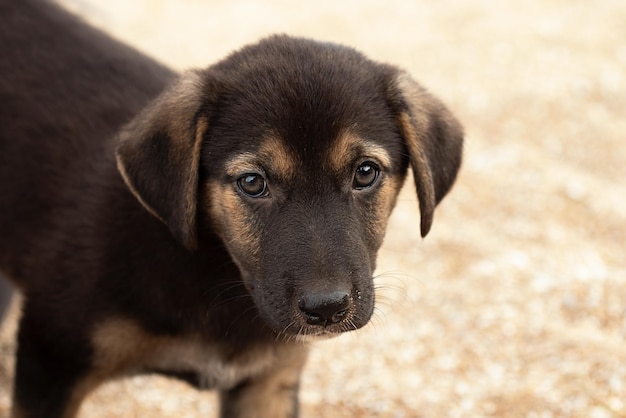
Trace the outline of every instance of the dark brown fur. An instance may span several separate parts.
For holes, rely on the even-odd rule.
[[[350,48],[280,35],[245,48],[207,69],[190,71],[179,77],[145,56],[114,41],[50,4],[33,0],[0,0],[0,270],[25,296],[19,328],[13,418],[74,418],[84,397],[105,380],[132,374],[157,372],[184,379],[199,387],[221,390],[222,417],[297,417],[297,388],[309,341],[362,327],[369,321],[374,305],[372,277],[387,221],[408,168],[412,167],[420,203],[422,236],[429,232],[435,207],[453,184],[461,161],[462,129],[448,110],[400,69],[370,60]]]

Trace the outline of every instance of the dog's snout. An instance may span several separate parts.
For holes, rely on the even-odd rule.
[[[335,292],[320,294],[313,294],[305,296],[299,300],[299,308],[308,324],[324,326],[341,322],[347,316],[350,305],[350,295],[344,291],[335,291]]]

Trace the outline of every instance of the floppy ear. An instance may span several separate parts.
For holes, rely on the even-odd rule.
[[[207,118],[199,115],[200,110],[204,109],[203,94],[205,90],[200,72],[189,71],[163,93],[124,128],[120,134],[116,152],[117,166],[128,188],[148,211],[167,225],[173,235],[189,250],[194,250],[197,245],[197,197],[200,150],[203,138],[208,126]]]
[[[392,105],[395,109],[397,121],[408,150],[420,207],[421,221],[421,234],[424,238],[431,228],[435,208],[450,189],[454,182],[461,163],[462,156],[463,130],[459,122],[445,106],[416,82],[406,72],[396,71],[392,86]]]

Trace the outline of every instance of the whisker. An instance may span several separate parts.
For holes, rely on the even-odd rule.
[[[232,320],[230,324],[227,328],[227,333],[229,333],[229,331],[236,323],[241,317],[250,312],[256,309],[256,306],[252,305],[242,311]],[[257,313],[253,318],[255,319],[261,316]]]
[[[217,288],[224,287],[221,291],[212,297],[207,303],[207,307],[213,310],[218,308],[229,302],[240,300],[251,299],[252,301],[252,297],[248,292],[244,291],[239,294],[224,298],[221,297],[234,289],[239,287],[243,287],[243,283],[236,281],[238,282],[229,282],[216,286]],[[204,296],[209,296],[205,292]]]
[[[285,326],[282,330],[277,332],[277,334],[276,338],[286,342],[292,342],[295,338],[296,337],[292,334],[287,332],[288,329],[295,325],[296,321],[294,320],[293,320]]]
[[[386,315],[384,311],[376,307],[375,308],[371,320],[372,326],[376,332],[382,332],[386,328],[388,324],[388,320]]]

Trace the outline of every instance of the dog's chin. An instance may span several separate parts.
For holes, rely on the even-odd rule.
[[[311,343],[313,342],[331,339],[350,331],[351,330],[338,330],[334,331],[321,327],[303,327],[296,330],[291,330],[275,331],[279,340],[284,340],[293,341],[301,343]]]
[[[294,321],[284,327],[277,324],[270,325],[276,335],[277,339],[307,343],[330,339],[359,329],[367,323],[357,325],[350,321],[334,324],[327,326],[317,326],[311,325],[298,321]]]
[[[317,333],[307,334],[297,334],[295,337],[295,341],[303,343],[309,343],[326,340],[336,337],[344,333],[336,333],[330,332],[323,330],[319,330],[321,331]]]

